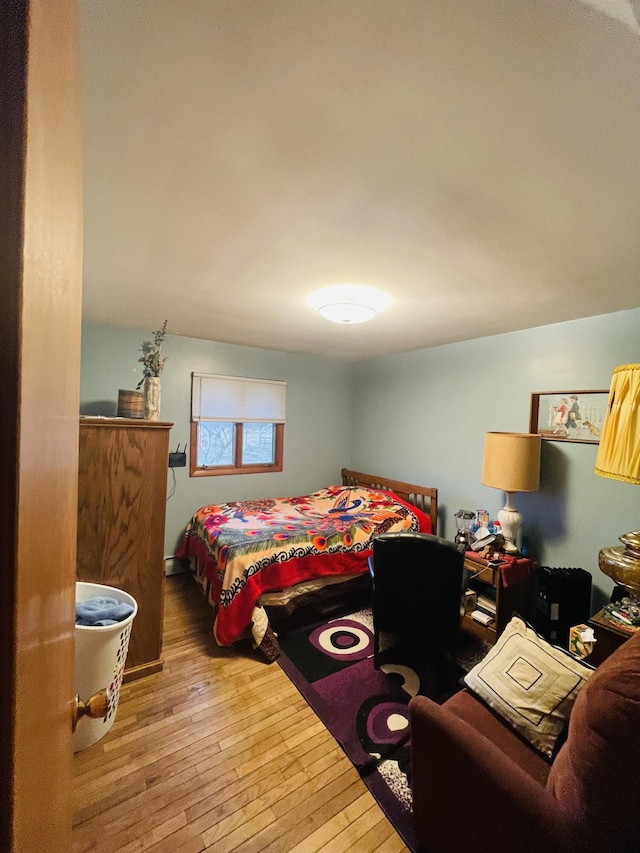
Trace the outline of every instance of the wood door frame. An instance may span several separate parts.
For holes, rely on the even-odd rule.
[[[0,775],[0,849],[14,853],[63,853],[71,849],[72,708],[74,656],[74,618],[82,252],[82,211],[77,0],[11,0],[0,7],[0,159],[0,278],[2,282],[0,385],[3,394],[0,409],[0,648]]]

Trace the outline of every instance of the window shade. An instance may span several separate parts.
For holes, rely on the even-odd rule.
[[[282,381],[192,373],[192,421],[254,422],[284,423],[286,408],[286,383]]]

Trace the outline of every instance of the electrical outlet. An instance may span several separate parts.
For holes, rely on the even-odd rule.
[[[178,452],[169,452],[169,460],[168,464],[170,468],[186,467],[186,451],[182,452],[176,451]]]

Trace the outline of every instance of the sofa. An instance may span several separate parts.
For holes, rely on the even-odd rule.
[[[450,853],[465,850],[481,853],[624,853],[640,850],[640,630],[591,673],[572,701],[565,734],[551,756],[544,755],[467,687],[440,704],[419,695],[410,701],[411,747],[411,780],[415,828],[421,851],[428,853]]]

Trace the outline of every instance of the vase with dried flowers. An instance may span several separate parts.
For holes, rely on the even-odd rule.
[[[143,388],[144,393],[145,419],[150,420],[159,420],[160,410],[160,375],[163,370],[166,359],[161,357],[162,346],[166,339],[167,320],[165,320],[161,328],[155,331],[153,341],[145,340],[139,348],[143,355],[137,360],[143,364],[143,376],[138,384],[137,389]]]

